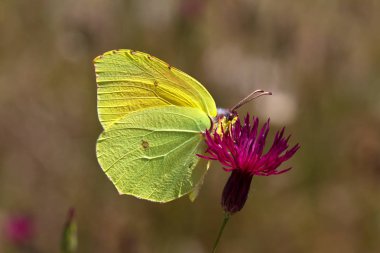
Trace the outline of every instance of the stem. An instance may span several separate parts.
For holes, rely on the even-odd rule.
[[[216,251],[216,249],[219,243],[221,236],[223,233],[224,229],[226,225],[229,220],[230,216],[231,216],[229,212],[228,214],[227,211],[224,216],[224,218],[221,226],[216,240],[213,247],[212,253],[215,253]]]

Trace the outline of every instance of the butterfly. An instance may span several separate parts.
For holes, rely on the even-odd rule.
[[[124,49],[106,52],[94,59],[97,87],[97,107],[99,120],[104,130],[99,136],[96,146],[97,159],[102,169],[117,189],[120,194],[126,194],[156,202],[168,202],[197,190],[203,180],[207,167],[196,166],[200,158],[196,155],[203,153],[206,148],[203,134],[206,129],[210,129],[218,115],[218,110],[214,100],[204,86],[192,77],[161,60],[146,53]],[[251,95],[230,110],[219,111],[219,115],[230,115],[226,118],[229,122],[233,111],[251,99]]]

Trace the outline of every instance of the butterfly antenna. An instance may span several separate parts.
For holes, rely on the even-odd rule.
[[[243,105],[261,96],[266,95],[272,95],[272,93],[271,92],[267,92],[263,90],[255,90],[246,97],[243,99],[230,109],[232,111],[234,111],[241,107]]]

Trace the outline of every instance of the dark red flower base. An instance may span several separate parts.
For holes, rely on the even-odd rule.
[[[247,199],[251,183],[253,177],[250,173],[237,169],[232,171],[230,176],[225,186],[223,191],[221,204],[223,209],[228,213],[232,214],[241,210],[243,207]]]

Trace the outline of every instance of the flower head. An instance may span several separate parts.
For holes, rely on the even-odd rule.
[[[231,175],[227,182],[223,192],[222,201],[222,205],[225,211],[229,213],[234,213],[240,210],[244,205],[247,198],[251,182],[253,176],[267,176],[281,174],[291,169],[278,170],[278,167],[284,162],[293,156],[300,147],[298,144],[288,150],[288,141],[290,136],[284,137],[284,128],[280,131],[276,133],[273,143],[269,150],[263,155],[266,140],[269,130],[269,119],[259,131],[259,122],[258,118],[253,117],[251,126],[249,113],[246,115],[243,126],[239,119],[226,131],[222,130],[220,134],[213,134],[207,130],[205,134],[206,143],[209,148],[205,151],[210,155],[200,157],[210,160],[218,160],[223,166],[225,171],[232,171]]]

